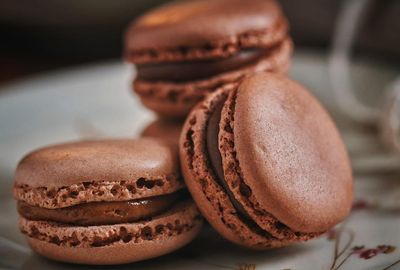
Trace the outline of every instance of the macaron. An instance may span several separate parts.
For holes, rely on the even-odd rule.
[[[179,172],[178,153],[163,141],[152,139],[121,140],[82,141],[46,147],[32,152],[24,157],[17,166],[15,178],[14,193],[19,214],[19,226],[28,243],[35,252],[51,259],[72,263],[101,265],[129,263],[159,256],[173,251],[189,243],[198,233],[202,224],[201,216],[185,188]]]
[[[335,124],[322,106],[303,86],[280,75],[262,72],[248,77],[235,84],[227,85],[211,94],[192,111],[185,122],[180,139],[180,150],[181,166],[185,181],[195,201],[203,215],[216,230],[227,239],[237,244],[254,249],[264,249],[284,246],[316,237],[346,218],[351,208],[353,187],[352,182],[352,172],[347,152]]]
[[[146,126],[142,131],[140,137],[146,137],[155,138],[163,140],[169,143],[174,146],[178,146],[179,142],[179,139],[183,124],[183,121],[179,121],[166,119],[162,119],[158,118]]]
[[[292,43],[288,33],[288,23],[276,1],[272,0],[254,0],[250,1],[240,0],[196,0],[192,1],[175,1],[164,5],[148,12],[133,22],[128,28],[125,35],[125,57],[127,61],[135,64],[137,73],[133,83],[133,89],[140,97],[143,104],[163,117],[185,117],[196,103],[203,99],[206,94],[215,90],[223,84],[236,81],[245,76],[257,71],[270,71],[280,73],[285,73],[289,67],[292,48]]]

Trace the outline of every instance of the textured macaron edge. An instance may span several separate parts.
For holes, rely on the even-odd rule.
[[[288,227],[266,210],[261,207],[252,194],[251,190],[247,184],[240,167],[240,163],[237,157],[234,138],[235,126],[235,112],[236,98],[238,89],[236,88],[235,90],[231,91],[222,109],[219,131],[219,149],[221,156],[225,181],[236,200],[242,206],[253,221],[264,230],[268,231],[273,236],[279,239],[291,239],[295,241],[306,240],[313,238],[321,234],[321,232],[305,233],[294,231]]]
[[[262,58],[255,64],[236,70],[224,73],[202,80],[179,83],[168,82],[164,81],[148,81],[137,79],[134,80],[132,86],[133,91],[138,94],[145,106],[155,111],[163,116],[172,117],[182,117],[188,114],[193,107],[209,93],[226,84],[233,83],[252,73],[263,71],[267,71],[285,74],[288,70],[290,65],[290,58],[293,48],[292,42],[288,37],[281,45],[277,52],[268,55]]]
[[[216,230],[227,239],[239,245],[255,249],[264,249],[285,246],[300,239],[305,240],[309,239],[304,237],[296,238],[280,239],[276,238],[266,231],[260,232],[250,228],[248,224],[241,219],[238,214],[225,190],[217,183],[216,175],[210,165],[205,143],[206,137],[206,131],[208,118],[219,102],[227,97],[229,92],[235,89],[238,84],[230,84],[209,95],[204,101],[198,104],[188,117],[185,123],[180,140],[180,146],[181,166],[185,181],[191,194],[203,215]]]
[[[184,188],[184,183],[179,175],[175,174],[163,175],[151,179],[143,178],[139,178],[132,181],[88,181],[58,188],[38,187],[31,187],[27,185],[15,185],[13,190],[14,198],[35,206],[51,209],[66,207],[84,203],[102,201],[123,201],[162,195],[168,194]]]
[[[42,255],[54,259],[74,263],[99,264],[115,264],[132,262],[162,255],[177,249],[191,241],[200,231],[202,224],[202,219],[195,205],[192,201],[185,201],[177,204],[168,211],[149,220],[135,223],[129,223],[112,225],[94,226],[69,226],[53,222],[39,221],[33,221],[20,217],[19,224],[21,230],[27,238],[29,243],[34,250]],[[107,253],[116,255],[111,257]],[[142,252],[142,249],[147,250],[147,252]],[[115,250],[119,250],[116,254]]]
[[[213,40],[198,46],[183,46],[166,48],[154,46],[156,47],[148,48],[132,48],[131,42],[129,37],[134,29],[129,27],[125,35],[125,59],[129,62],[137,64],[194,60],[200,60],[220,58],[225,58],[233,55],[242,49],[251,48],[269,48],[280,42],[286,38],[288,30],[288,23],[286,19],[283,18],[277,21],[273,26],[267,29],[247,31],[233,36],[224,36],[217,40]]]
[[[351,211],[353,196],[353,187],[351,163],[343,139],[332,118],[320,102],[312,94],[309,90],[297,82],[278,74],[266,73],[259,73],[243,81],[237,91],[235,111],[235,145],[240,166],[247,184],[251,189],[251,193],[260,205],[293,230],[305,233],[322,232],[327,231],[347,218]],[[253,121],[259,118],[264,124],[260,126],[260,121]]]

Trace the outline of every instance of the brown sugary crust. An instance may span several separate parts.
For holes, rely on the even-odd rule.
[[[146,241],[159,240],[178,235],[189,231],[202,220],[193,202],[188,201],[176,205],[164,214],[154,217],[150,220],[133,223],[125,223],[112,225],[90,226],[74,226],[53,222],[29,220],[21,216],[19,220],[19,226],[22,233],[28,237],[53,244],[54,245],[75,248],[89,247],[93,248],[107,246],[132,242],[139,243]]]
[[[26,233],[26,237],[29,244],[34,251],[41,255],[51,259],[72,263],[100,265],[129,263],[143,260],[163,255],[180,248],[188,243],[198,235],[202,226],[202,219],[197,210],[193,202],[184,202],[164,214],[154,218],[150,221],[104,226],[76,227],[64,227],[58,224],[35,221],[31,221],[21,218],[20,223],[21,230]]]
[[[247,31],[236,36],[231,36],[217,40],[211,41],[201,46],[182,46],[175,48],[152,48],[137,50],[132,50],[126,47],[125,59],[130,62],[137,64],[164,62],[170,61],[171,62],[179,61],[198,60],[221,58],[225,58],[235,54],[242,49],[251,48],[267,48],[285,39],[288,31],[288,24],[287,20],[283,18],[277,22],[274,27],[262,30],[257,30]]]
[[[219,137],[219,150],[221,154],[224,174],[226,183],[228,184],[230,191],[234,194],[235,198],[244,208],[246,212],[257,225],[264,230],[268,231],[273,237],[280,239],[290,239],[294,241],[307,240],[316,237],[322,233],[306,233],[296,232],[292,230],[260,206],[252,193],[251,188],[247,185],[240,167],[240,164],[237,158],[234,136],[234,119],[236,99],[237,90],[235,90],[230,92],[229,96],[225,102],[221,114]]]
[[[145,106],[161,115],[165,117],[182,117],[188,114],[195,104],[204,98],[208,93],[212,92],[226,84],[236,82],[248,75],[256,72],[265,71],[280,73],[286,73],[289,68],[290,62],[290,57],[293,47],[291,39],[287,38],[277,50],[277,51],[267,56],[254,65],[237,70],[220,74],[210,78],[202,80],[182,83],[176,83],[160,81],[158,82],[145,81],[137,79],[133,81],[133,86],[134,92],[138,94]]]
[[[172,193],[180,189],[184,188],[184,183],[178,175],[169,175],[151,179],[140,178],[135,181],[130,182],[122,181],[100,181],[90,182],[90,181],[59,188],[51,188],[43,187],[33,188],[26,185],[18,186],[14,186],[14,195],[15,199],[23,201],[31,205],[52,209],[67,207],[78,204],[83,203],[101,201],[119,201],[130,200],[161,195]]]
[[[216,176],[209,163],[208,154],[205,146],[207,122],[209,117],[219,102],[227,97],[229,92],[235,89],[235,84],[231,84],[226,86],[213,93],[193,110],[187,119],[181,134],[180,143],[181,166],[186,183],[201,212],[214,228],[225,237],[235,243],[244,246],[256,249],[264,249],[285,246],[296,241],[309,239],[309,237],[301,236],[278,239],[266,231],[261,231],[251,227],[240,217],[227,194],[217,181]]]

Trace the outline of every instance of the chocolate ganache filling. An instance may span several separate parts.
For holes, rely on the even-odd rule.
[[[135,200],[125,201],[103,202],[91,202],[63,208],[53,209],[48,209],[30,205],[22,201],[18,201],[18,212],[24,217],[31,220],[40,220],[58,222],[80,226],[103,225],[125,223],[148,219],[165,211],[180,199],[185,196],[187,196],[187,192],[176,192],[171,194]]]
[[[183,82],[204,79],[215,75],[234,70],[256,63],[259,59],[272,53],[276,46],[275,47],[266,49],[264,48],[256,48],[243,50],[230,57],[221,59],[205,60],[190,61],[143,64],[137,64],[137,78],[141,80],[158,81],[162,81]]]

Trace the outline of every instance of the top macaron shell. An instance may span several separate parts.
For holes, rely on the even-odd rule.
[[[284,38],[287,33],[287,23],[282,14],[280,8],[275,1],[267,0],[253,0],[250,4],[242,0],[230,0],[228,6],[226,1],[222,0],[206,1],[197,0],[193,1],[176,1],[165,5],[136,20],[127,30],[125,42],[127,53],[132,52],[132,59],[135,63],[160,60],[164,61],[171,57],[176,62],[178,56],[182,60],[211,58],[232,55],[242,48],[261,47],[267,47]]]
[[[332,120],[325,110],[315,98],[299,84],[278,75],[260,73],[244,81],[239,87],[237,92],[234,119],[234,139],[237,158],[246,183],[251,189],[253,198],[259,205],[293,230],[303,232],[323,232],[345,218],[349,213],[352,203],[352,172],[347,152],[340,136]]]
[[[14,193],[17,198],[42,207],[50,208],[65,207],[83,202],[102,201],[129,200],[144,197],[155,196],[173,192],[184,187],[179,175],[178,158],[175,150],[162,140],[144,138],[133,140],[104,140],[82,141],[46,147],[32,152],[23,158],[18,165],[16,172]]]
[[[38,187],[45,186],[49,188],[56,188],[76,184],[85,181],[89,181],[93,182],[106,180],[111,181],[132,181],[142,177],[154,178],[163,175],[167,175],[178,171],[177,163],[177,159],[166,144],[160,140],[143,139],[138,140],[120,140],[86,141],[63,144],[55,146],[51,146],[34,151],[23,158],[19,164],[16,172],[15,181],[15,185],[28,185],[31,187]]]

